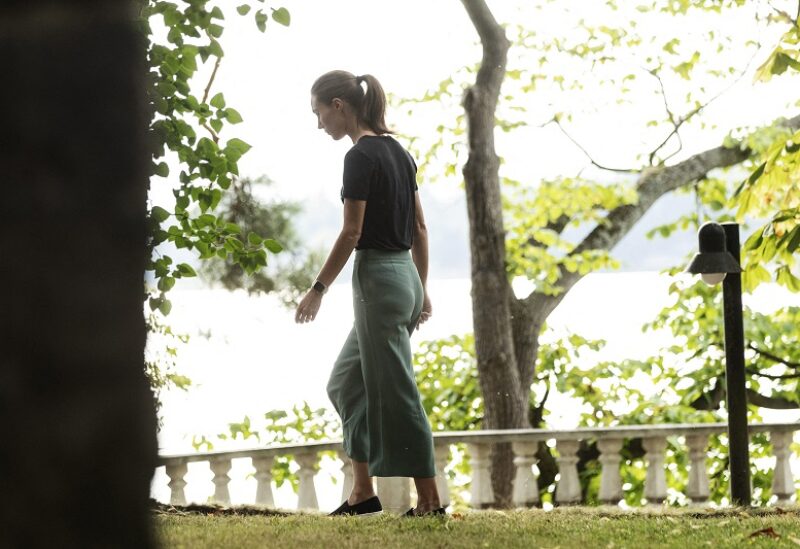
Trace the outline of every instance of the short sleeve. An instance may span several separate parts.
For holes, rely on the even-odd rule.
[[[372,161],[362,152],[355,148],[351,148],[345,156],[344,162],[343,185],[341,195],[342,199],[368,200],[370,184],[374,176],[374,166]]]
[[[418,169],[413,157],[408,151],[405,151],[408,158],[413,168],[414,180],[414,190],[416,191],[418,190],[418,186],[416,178],[417,171]]]

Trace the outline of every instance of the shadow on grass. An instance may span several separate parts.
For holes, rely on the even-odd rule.
[[[300,513],[281,511],[264,507],[241,505],[243,506],[225,506],[217,504],[198,504],[176,505],[166,504],[151,500],[150,505],[152,510],[155,514],[162,515],[184,516],[193,515],[216,516],[268,516],[272,517],[291,516],[299,515]]]

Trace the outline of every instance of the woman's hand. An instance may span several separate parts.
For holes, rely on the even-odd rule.
[[[419,329],[421,324],[427,321],[432,315],[432,307],[429,295],[425,290],[422,311],[419,318],[416,329]]]
[[[320,308],[323,294],[313,289],[310,289],[298,305],[295,316],[296,323],[306,323],[314,320]]]

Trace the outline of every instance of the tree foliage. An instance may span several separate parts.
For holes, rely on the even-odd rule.
[[[151,207],[151,246],[155,254],[147,269],[152,273],[157,286],[148,290],[150,308],[167,315],[171,307],[166,294],[179,278],[196,276],[195,270],[186,262],[174,264],[171,256],[159,254],[159,245],[169,243],[179,250],[193,250],[199,259],[218,257],[234,261],[249,275],[267,264],[267,254],[279,252],[280,246],[270,238],[249,239],[239,226],[214,214],[224,195],[239,174],[238,163],[251,146],[237,136],[223,137],[223,130],[242,121],[241,113],[227,104],[223,92],[212,93],[214,78],[224,55],[219,39],[224,31],[223,23],[225,15],[219,6],[210,6],[208,0],[192,0],[179,3],[160,0],[153,0],[142,5],[140,16],[142,27],[149,41],[148,56],[150,82],[149,95],[153,113],[150,129],[153,161],[152,172],[153,177],[169,178],[169,154],[178,159],[178,184],[173,191],[174,204],[169,210],[160,204]],[[214,62],[206,86],[198,89],[193,79],[199,71],[199,65]],[[289,25],[288,11],[280,8],[272,10],[273,20],[284,25]],[[255,12],[255,23],[263,33],[268,15],[262,8]],[[250,11],[249,4],[243,4],[237,11],[244,16]],[[158,33],[153,32],[153,25],[162,23]]]
[[[748,287],[753,288],[759,283],[771,279],[794,292],[800,291],[800,280],[796,253],[800,245],[800,131],[793,132],[785,130],[772,132],[771,139],[763,139],[752,173],[737,189],[734,195],[737,219],[751,217],[769,219],[746,240],[744,247]],[[780,75],[800,72],[800,5],[795,18],[778,9],[776,19],[780,23],[789,25],[789,30],[782,36],[774,49],[756,73],[756,80],[765,83]],[[771,264],[774,268],[771,274],[765,266]]]
[[[148,0],[140,2],[140,26],[147,40],[148,94],[152,116],[149,135],[152,148],[151,195],[156,184],[172,187],[171,203],[151,203],[148,245],[152,256],[147,266],[145,296],[149,308],[150,344],[146,371],[156,394],[168,387],[188,388],[190,380],[174,371],[178,345],[187,341],[186,334],[175,335],[164,319],[173,307],[167,295],[179,279],[197,276],[195,264],[208,281],[220,282],[227,289],[244,288],[249,292],[277,292],[286,305],[296,301],[300,288],[307,288],[320,259],[319,253],[304,254],[291,220],[300,210],[297,204],[273,202],[264,205],[253,195],[253,185],[267,186],[265,178],[255,180],[239,177],[239,161],[252,147],[233,133],[233,127],[244,120],[242,115],[213,84],[224,55],[221,40],[227,11],[207,0]],[[267,8],[262,0],[240,4],[235,10],[241,16],[252,17],[258,30],[265,33],[269,20],[283,27],[290,25],[290,14],[284,7]],[[264,271],[270,256],[282,252],[285,247],[291,248],[286,259],[277,262],[269,272]]]
[[[241,265],[230,257],[223,258],[213,257],[202,264],[201,275],[212,284],[217,283],[228,290],[243,289],[250,294],[275,293],[287,307],[295,305],[305,290],[311,286],[324,258],[320,250],[309,253],[305,250],[293,222],[302,209],[296,202],[266,201],[258,197],[258,191],[267,191],[272,183],[267,177],[252,179],[244,177],[235,179],[219,206],[219,217],[239,227],[250,243],[256,245],[262,243],[272,252],[281,254],[267,267],[249,274]],[[262,239],[261,235],[272,235],[278,238]]]

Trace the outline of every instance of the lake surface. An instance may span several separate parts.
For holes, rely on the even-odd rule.
[[[188,392],[170,391],[163,395],[164,424],[158,438],[162,454],[192,452],[192,435],[213,435],[227,431],[227,424],[247,417],[258,418],[269,410],[284,409],[307,400],[312,407],[331,407],[325,391],[329,371],[353,323],[350,285],[341,283],[332,285],[315,322],[304,325],[294,324],[293,314],[270,296],[252,297],[241,291],[233,292],[216,289],[173,289],[170,297],[174,304],[169,319],[174,331],[191,335],[190,342],[178,350],[179,372],[192,378],[194,385]],[[672,301],[666,290],[674,279],[652,272],[589,274],[577,284],[547,321],[555,333],[576,333],[586,337],[608,341],[602,352],[581,359],[589,364],[599,360],[643,359],[670,342],[665,333],[642,333],[641,326],[654,318],[658,311]],[[435,314],[412,338],[412,348],[426,340],[467,333],[473,329],[469,279],[439,279],[428,282]],[[773,286],[760,288],[753,296],[744,296],[744,303],[763,313],[788,305],[800,305],[800,297]],[[253,501],[256,481],[244,478],[253,470],[248,459],[233,461],[231,489],[232,502]],[[213,492],[212,475],[205,464],[189,465],[187,499],[204,502]],[[338,507],[341,484],[334,485],[326,476],[341,477],[336,462],[324,463],[317,484],[321,509]],[[550,396],[550,426],[568,429],[577,425],[578,411],[567,399]],[[161,469],[153,482],[153,497],[164,502],[170,498],[165,475]],[[276,505],[292,506],[295,496],[285,486],[276,493]],[[799,418],[795,412],[767,413],[767,421],[788,421]],[[255,441],[216,444],[215,449],[253,446]]]

